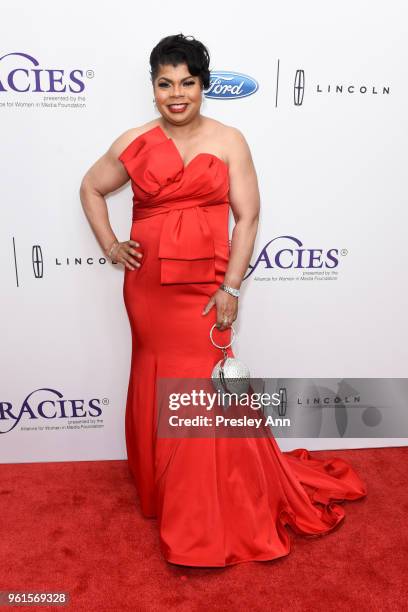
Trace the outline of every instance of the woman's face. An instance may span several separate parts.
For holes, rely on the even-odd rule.
[[[174,124],[184,124],[188,123],[199,113],[202,101],[202,93],[200,76],[192,76],[189,72],[187,64],[183,63],[176,66],[168,65],[160,65],[158,74],[153,84],[154,93],[157,109],[166,120]]]

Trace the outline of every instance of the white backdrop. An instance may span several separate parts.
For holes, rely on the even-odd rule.
[[[65,7],[45,0],[34,3],[26,1],[2,9],[0,96],[2,191],[0,248],[2,275],[0,426],[0,462],[102,459],[125,458],[124,417],[132,339],[122,296],[123,268],[107,263],[86,219],[79,198],[80,178],[121,132],[158,116],[153,105],[148,60],[151,49],[164,36],[180,32],[200,38],[210,49],[212,70],[244,74],[258,82],[259,89],[247,97],[206,99],[201,112],[242,130],[250,146],[258,174],[262,203],[261,222],[251,264],[259,263],[242,285],[235,353],[247,362],[254,376],[273,378],[329,378],[332,390],[347,378],[406,378],[408,355],[407,331],[406,251],[407,211],[406,182],[406,9],[402,2],[345,1],[340,3],[289,1],[240,3],[229,1],[176,6],[160,0],[150,4],[72,1]],[[120,241],[129,238],[131,219],[131,191],[128,185],[107,197],[111,224]],[[282,440],[281,447],[335,448],[405,444],[406,439],[365,438]],[[334,268],[298,268],[277,267],[273,259],[279,250],[299,246],[332,266],[328,250],[339,259]],[[283,267],[297,261],[286,252],[280,260]]]

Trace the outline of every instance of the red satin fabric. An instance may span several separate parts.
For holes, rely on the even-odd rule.
[[[123,293],[132,333],[132,354],[125,423],[128,463],[134,477],[144,517],[157,517],[161,550],[166,560],[180,565],[221,567],[251,560],[270,560],[289,554],[290,539],[286,523],[297,533],[312,536],[328,533],[344,520],[344,510],[338,502],[364,497],[367,491],[364,483],[348,463],[338,458],[327,460],[315,459],[305,448],[282,453],[274,438],[158,438],[155,434],[156,379],[160,377],[207,378],[222,354],[210,341],[209,332],[217,317],[214,306],[205,317],[201,311],[224,278],[229,256],[228,232],[229,192],[228,166],[218,156],[202,152],[185,166],[175,143],[156,125],[132,141],[119,157],[129,174],[133,191],[133,221],[129,238],[140,243],[143,254],[142,267],[132,271],[125,269]],[[222,332],[214,330],[214,341],[228,345],[232,333],[229,329]],[[230,346],[226,353],[235,356]]]
[[[166,136],[159,125],[133,140],[121,154],[119,158],[125,165],[132,180],[133,196],[133,222],[154,216],[165,214],[159,240],[158,255],[161,266],[161,283],[207,283],[216,282],[214,236],[208,220],[214,206],[220,208],[218,214],[228,216],[228,172],[227,165],[214,155],[201,153],[190,162],[185,170],[190,181],[185,182],[183,161],[173,141]],[[206,180],[203,181],[202,165],[206,168]]]

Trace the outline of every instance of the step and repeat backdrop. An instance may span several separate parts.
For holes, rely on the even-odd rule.
[[[1,181],[0,242],[2,291],[1,312],[0,462],[125,459],[124,417],[131,356],[131,332],[122,296],[124,268],[106,260],[83,211],[78,192],[83,175],[123,131],[160,116],[155,108],[148,61],[151,50],[162,37],[181,32],[201,40],[211,52],[211,85],[205,93],[202,114],[239,128],[249,143],[257,172],[261,196],[261,218],[251,263],[243,283],[234,349],[253,374],[284,394],[286,406],[302,410],[304,429],[298,428],[295,437],[279,437],[282,450],[303,446],[310,449],[349,448],[406,444],[407,365],[408,361],[406,269],[407,265],[406,108],[406,8],[402,2],[381,3],[358,0],[335,5],[323,2],[216,2],[178,7],[161,1],[141,5],[125,0],[119,4],[72,2],[64,9],[49,0],[8,6],[3,10],[0,58]],[[120,241],[130,238],[132,193],[129,184],[106,197],[111,224]]]

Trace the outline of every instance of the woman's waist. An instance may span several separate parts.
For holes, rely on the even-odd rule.
[[[134,202],[132,210],[132,221],[137,221],[160,215],[170,214],[170,213],[187,211],[187,213],[193,209],[198,209],[203,210],[207,213],[211,213],[222,209],[229,210],[229,200],[225,199],[217,201],[213,201],[196,199],[189,199],[187,200],[171,201],[155,203]]]
[[[200,205],[195,211],[193,206],[188,210],[175,208],[167,211],[161,211],[157,210],[155,214],[137,216],[132,220],[131,235],[136,240],[152,246],[161,242],[162,244],[177,241],[182,251],[189,248],[192,242],[198,245],[211,242],[219,248],[228,247],[229,239],[228,221],[229,217],[229,202],[224,202],[217,205]]]

